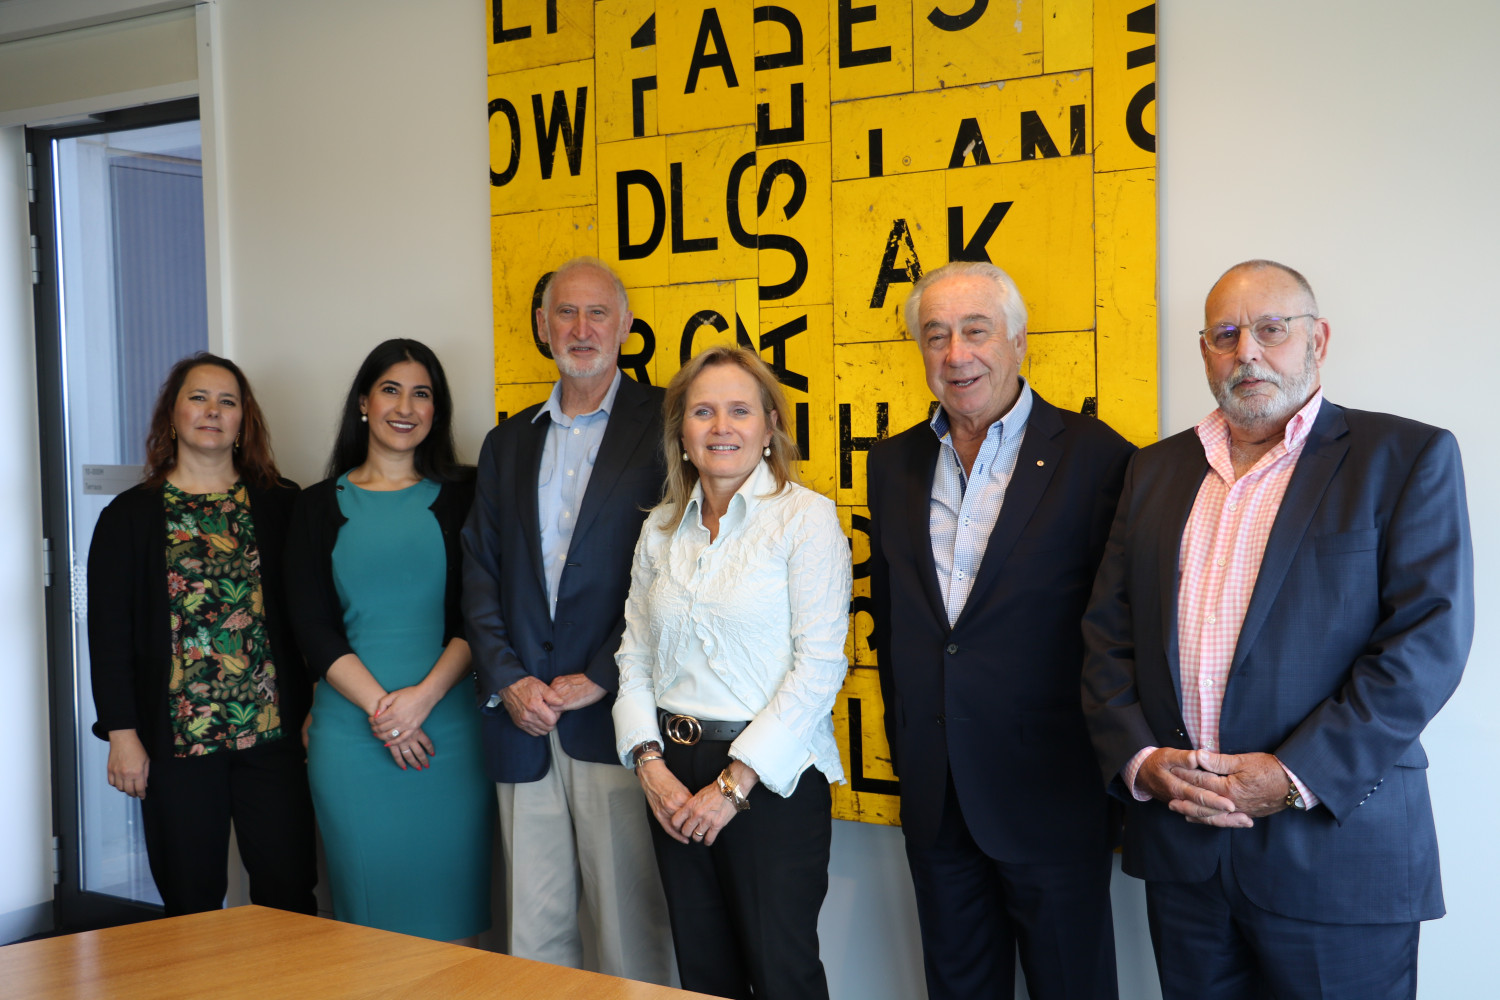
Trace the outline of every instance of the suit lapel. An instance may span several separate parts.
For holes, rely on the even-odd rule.
[[[573,544],[583,537],[612,493],[618,480],[626,468],[651,420],[652,401],[631,378],[622,375],[613,410],[609,416],[574,529]]]
[[[540,545],[541,534],[538,501],[538,484],[541,459],[547,434],[552,422],[549,415],[542,413],[533,423],[529,423],[519,435],[516,458],[518,475],[516,504],[535,577],[545,594],[546,584]]]
[[[1014,470],[1006,489],[998,518],[989,536],[971,592],[971,600],[967,602],[955,627],[967,618],[976,602],[974,596],[990,593],[996,576],[1004,565],[1019,536],[1029,522],[1056,471],[1064,450],[1062,440],[1064,425],[1055,408],[1033,390],[1032,408]]]
[[[909,468],[900,470],[905,488],[904,503],[913,555],[912,561],[921,579],[922,588],[928,599],[932,613],[947,628],[947,616],[933,558],[930,531],[930,509],[932,484],[941,443],[930,432],[911,434],[912,445],[903,457]]]
[[[1157,534],[1158,545],[1155,555],[1162,585],[1156,592],[1160,605],[1160,634],[1166,638],[1165,652],[1180,706],[1182,701],[1177,608],[1180,583],[1179,563],[1182,540],[1193,507],[1204,478],[1210,471],[1205,452],[1196,434],[1190,432],[1183,440],[1189,453],[1182,461],[1167,460],[1168,475],[1160,497],[1159,516],[1166,521],[1165,528]]]
[[[1296,466],[1272,526],[1231,664],[1231,676],[1248,654],[1278,595],[1293,558],[1303,542],[1313,516],[1348,450],[1347,427],[1340,408],[1325,399]]]

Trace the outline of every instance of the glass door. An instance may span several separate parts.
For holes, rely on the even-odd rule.
[[[30,131],[27,139],[35,170],[39,271],[36,293],[46,535],[52,549],[48,625],[54,713],[54,828],[59,842],[58,928],[72,930],[158,916],[160,903],[145,856],[139,802],[113,789],[106,780],[108,745],[90,732],[96,717],[89,681],[86,584],[87,553],[97,516],[112,498],[141,479],[146,431],[158,386],[176,359],[207,347],[201,145],[195,100],[112,115],[87,124]]]

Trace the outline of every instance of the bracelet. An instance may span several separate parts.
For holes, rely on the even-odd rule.
[[[657,752],[648,751],[643,753],[634,760],[635,767],[638,768],[645,763],[653,761],[660,761],[664,760],[664,754]]]
[[[632,763],[637,766],[642,762],[642,758],[654,753],[657,759],[662,759],[663,747],[659,741],[651,740],[636,745],[632,750]]]
[[[727,766],[719,775],[716,782],[719,792],[734,805],[736,813],[747,811],[750,807],[748,799],[734,780]]]

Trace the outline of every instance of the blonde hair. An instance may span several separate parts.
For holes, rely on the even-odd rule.
[[[763,408],[768,417],[775,415],[771,428],[770,456],[765,459],[776,480],[775,495],[784,490],[788,483],[801,483],[795,463],[800,458],[798,447],[787,429],[790,424],[789,407],[775,375],[760,357],[748,349],[717,345],[700,352],[678,371],[668,385],[663,405],[663,448],[667,469],[664,496],[657,509],[668,508],[668,517],[661,527],[666,533],[677,529],[685,513],[687,504],[699,479],[698,469],[683,458],[684,449],[681,439],[688,390],[697,377],[710,367],[732,363],[747,372],[758,385]]]

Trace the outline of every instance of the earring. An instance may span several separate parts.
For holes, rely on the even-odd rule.
[[[177,434],[174,426],[170,426],[169,429],[170,437],[172,440],[176,440]]]
[[[689,456],[686,450],[684,450],[681,457],[683,462],[689,462]]]
[[[237,434],[234,444],[234,449],[239,449],[241,445],[241,435]]]
[[[763,448],[763,457],[768,458],[771,456],[771,449],[767,446]]]
[[[360,419],[362,423],[367,423],[367,415],[362,413]]]

